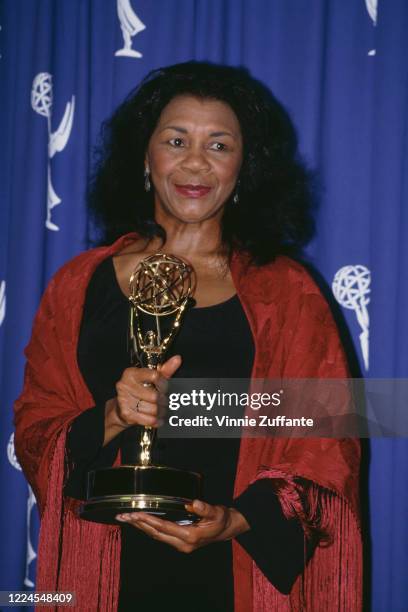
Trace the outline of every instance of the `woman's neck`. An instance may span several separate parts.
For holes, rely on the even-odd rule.
[[[156,215],[156,222],[165,230],[166,236],[165,244],[158,238],[154,238],[151,242],[151,248],[161,247],[164,250],[175,255],[188,255],[190,258],[199,259],[208,257],[213,258],[225,258],[227,255],[227,251],[222,241],[222,235],[219,215],[213,217],[196,223],[186,223],[168,215]]]
[[[166,233],[166,239],[164,243],[159,237],[153,237],[147,246],[148,250],[154,252],[162,251],[189,258],[201,260],[208,259],[217,259],[226,260],[229,252],[221,240],[221,232],[208,232],[196,231],[188,227],[175,231],[172,229],[164,228]]]

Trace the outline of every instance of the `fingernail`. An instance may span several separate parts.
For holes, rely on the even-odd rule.
[[[201,501],[195,500],[193,506],[198,510],[202,510],[204,509],[204,505]]]
[[[129,515],[124,514],[120,514],[115,516],[116,520],[120,521],[125,522],[128,520],[129,520]]]

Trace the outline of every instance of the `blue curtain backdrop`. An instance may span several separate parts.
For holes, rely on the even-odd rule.
[[[310,257],[331,287],[348,323],[364,375],[372,377],[408,377],[408,291],[405,273],[408,267],[408,184],[408,108],[408,2],[400,0],[330,0],[3,0],[1,11],[0,182],[0,408],[0,590],[31,589],[34,585],[38,522],[34,499],[14,456],[12,405],[22,386],[23,350],[29,338],[33,316],[46,283],[59,266],[86,247],[90,232],[84,196],[92,160],[92,149],[101,123],[130,90],[150,69],[190,59],[203,59],[248,67],[254,76],[265,82],[288,108],[298,128],[301,150],[311,166],[319,169],[324,189],[317,222],[318,234],[310,249]],[[406,440],[372,440],[368,476],[371,553],[371,600],[373,611],[407,611],[408,523],[408,444]]]

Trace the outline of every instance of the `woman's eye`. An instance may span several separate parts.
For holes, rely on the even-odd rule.
[[[178,147],[182,147],[183,145],[184,144],[182,139],[178,137],[176,137],[169,140],[169,143],[173,146]]]
[[[218,142],[214,142],[216,143],[211,144],[210,149],[212,150],[219,151],[223,151],[227,149],[227,145],[223,144],[225,143]]]

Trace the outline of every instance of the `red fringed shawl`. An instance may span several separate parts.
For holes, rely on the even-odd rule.
[[[36,316],[31,340],[26,350],[27,363],[23,393],[15,404],[16,453],[36,496],[41,516],[36,590],[76,592],[76,610],[112,612],[117,609],[120,571],[120,528],[81,521],[75,514],[77,502],[63,496],[66,433],[72,420],[94,403],[78,368],[76,353],[85,292],[94,270],[102,260],[118,252],[134,239],[134,235],[127,235],[110,247],[98,248],[80,255],[63,267],[50,282]],[[362,566],[359,521],[358,481],[360,450],[357,440],[282,438],[242,438],[235,484],[235,496],[239,495],[250,483],[259,478],[271,477],[286,516],[299,516],[307,534],[313,526],[313,516],[318,513],[331,537],[329,545],[319,546],[289,595],[282,595],[273,587],[238,543],[233,540],[233,562],[236,612],[333,611],[359,612],[362,606]],[[348,376],[346,363],[336,327],[327,304],[312,279],[300,265],[284,256],[264,267],[248,267],[245,257],[234,255],[231,270],[238,294],[251,326],[256,348],[252,378],[339,378]],[[298,483],[308,481],[308,486],[304,488]]]

